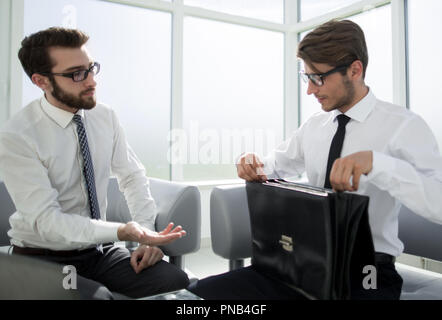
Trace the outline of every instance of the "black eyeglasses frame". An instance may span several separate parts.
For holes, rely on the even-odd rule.
[[[352,65],[350,64],[344,64],[346,65],[341,65],[334,68],[324,73],[314,73],[308,74],[304,72],[306,71],[300,71],[299,73],[302,80],[307,84],[308,80],[312,81],[313,84],[319,87],[324,85],[324,79],[328,76],[339,71],[344,70],[350,67]],[[317,78],[314,77],[319,77],[319,82]]]
[[[89,68],[90,69],[85,69],[77,70],[73,72],[69,73],[60,73],[40,72],[36,72],[43,75],[50,75],[61,76],[65,77],[70,78],[75,82],[80,82],[86,80],[89,74],[89,73],[93,73],[95,75],[99,73],[100,69],[100,65],[98,62],[94,62]],[[77,78],[80,73],[83,73],[83,77],[75,79]],[[96,68],[96,71],[93,71],[94,68]]]

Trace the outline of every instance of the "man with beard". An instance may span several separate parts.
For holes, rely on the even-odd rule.
[[[304,63],[305,71],[301,72],[302,79],[308,83],[307,95],[314,94],[325,112],[319,112],[309,119],[272,153],[261,161],[256,154],[245,154],[240,157],[237,166],[238,176],[248,181],[264,181],[270,178],[295,177],[306,172],[309,184],[341,191],[355,192],[370,196],[369,219],[373,237],[377,270],[377,288],[365,290],[359,281],[351,281],[351,299],[399,299],[403,282],[394,265],[395,258],[403,252],[403,244],[398,237],[398,216],[401,205],[405,205],[414,212],[436,223],[442,223],[442,160],[435,137],[422,118],[404,108],[377,99],[364,81],[368,60],[368,56],[364,33],[358,25],[348,20],[327,22],[306,35],[299,45],[297,55]],[[295,291],[260,274],[252,266],[198,281],[190,290],[207,299],[296,299],[300,296]]]
[[[86,47],[88,36],[79,30],[60,28],[50,28],[25,37],[18,55],[24,69],[34,84],[44,91],[44,96],[32,102],[11,118],[0,132],[0,166],[1,176],[15,204],[17,210],[10,218],[11,229],[8,233],[13,247],[13,254],[27,255],[65,265],[74,265],[79,275],[78,288],[85,298],[113,298],[111,291],[135,298],[185,288],[188,284],[187,275],[179,268],[162,260],[164,254],[157,246],[169,243],[185,235],[180,225],[174,228],[172,223],[161,232],[155,232],[156,206],[149,189],[149,182],[143,167],[126,141],[124,133],[113,110],[96,102],[96,85],[95,76],[100,72],[100,64],[92,59]],[[107,187],[111,173],[116,176],[120,187],[125,196],[134,221],[125,224],[106,221]],[[132,254],[125,248],[113,245],[114,241],[133,241],[141,244]]]

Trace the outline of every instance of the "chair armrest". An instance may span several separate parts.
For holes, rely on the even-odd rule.
[[[10,255],[4,253],[0,253],[0,300],[13,300],[36,299],[41,300],[58,299],[56,300],[85,299],[79,290],[65,290],[62,285],[66,276],[63,272],[64,265],[57,264],[49,262],[33,257],[14,254]],[[78,280],[81,281],[80,277]]]
[[[249,214],[245,185],[216,186],[211,192],[210,205],[210,216],[211,234],[212,248],[214,252],[224,258],[231,260],[237,260],[250,257],[252,253],[252,247],[251,232]]]
[[[174,222],[175,225],[181,225],[187,233],[186,236],[171,243],[160,247],[167,256],[179,256],[197,251],[200,247],[201,229],[201,208],[200,193],[197,187],[179,183],[158,179],[150,179],[150,188],[152,196],[155,200],[158,212],[155,225],[157,231],[161,231],[167,226],[169,222]],[[109,221],[121,222],[125,223],[132,220],[126,201],[122,192],[120,192],[116,178],[111,178],[109,182],[107,200],[108,198],[108,205],[105,218]]]
[[[158,215],[156,219],[155,226],[157,230],[163,230],[172,221],[176,226],[180,224],[187,233],[186,236],[160,248],[169,256],[178,256],[191,253],[199,250],[201,237],[201,206],[200,193],[197,187],[175,182],[157,179],[150,179],[151,189],[152,195],[156,202],[158,210]]]

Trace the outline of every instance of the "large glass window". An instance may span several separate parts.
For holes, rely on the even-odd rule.
[[[426,0],[424,1],[408,0],[408,37],[409,49],[408,53],[409,59],[409,85],[410,109],[423,117],[429,125],[435,134],[442,151],[442,128],[441,124],[442,114],[441,104],[439,94],[441,86],[439,79],[439,75],[442,69],[442,45],[436,36],[442,28],[442,20],[432,18],[435,12],[441,12],[442,8],[442,1],[438,0]]]
[[[170,128],[171,54],[171,15],[167,13],[100,1],[86,0],[25,0],[24,25],[25,36],[54,25],[78,28],[91,36],[88,46],[93,57],[101,63],[101,70],[97,78],[97,99],[107,104],[115,110],[125,131],[129,143],[146,168],[149,176],[168,179],[170,170],[167,153],[169,147],[168,136]],[[42,92],[24,75],[23,88],[23,102],[26,104],[32,100],[41,96]]]
[[[243,151],[255,151],[262,154],[266,153],[282,140],[283,130],[283,121],[284,37],[282,33],[273,32],[191,17],[187,17],[184,22],[183,120],[187,144],[180,143],[178,137],[173,141],[175,146],[182,146],[181,156],[183,167],[183,178],[187,180],[199,180],[229,178],[237,178],[234,160]]]
[[[182,65],[178,64],[178,76],[183,66],[183,78],[174,79],[183,92],[177,94],[175,122],[184,128],[170,131],[171,115],[171,76],[172,46],[171,13],[114,3],[117,1],[77,0],[25,0],[24,29],[26,35],[50,26],[59,25],[82,29],[91,36],[89,47],[92,54],[103,66],[98,81],[98,99],[115,109],[124,128],[129,142],[147,169],[148,175],[163,178],[170,178],[170,159],[177,167],[175,179],[204,180],[236,178],[235,159],[244,150],[265,154],[284,138],[284,33],[188,16],[184,16],[184,48],[174,54],[183,56]],[[391,5],[386,5],[348,18],[359,24],[365,32],[369,53],[369,63],[365,80],[378,98],[392,102],[392,77]],[[284,23],[284,0],[183,0],[183,4],[230,14],[280,23]],[[415,54],[410,54],[411,101],[422,101],[417,79],[422,71],[413,65],[424,57],[417,54],[425,49],[423,31],[419,32],[418,25],[427,12],[416,10],[418,0],[410,0],[410,46]],[[356,0],[299,0],[299,18],[304,21],[362,1]],[[306,95],[306,85],[300,81],[300,123],[321,109],[314,97]],[[23,100],[25,104],[42,94],[24,75]],[[428,110],[420,109],[419,113],[433,121]],[[436,8],[437,0],[425,0]],[[439,26],[437,21],[432,21],[436,30]],[[436,47],[433,51],[435,58],[439,52]]]
[[[221,0],[184,0],[185,5],[201,7],[203,8],[230,14],[242,16],[270,21],[280,23],[284,23],[284,0]]]
[[[382,7],[370,10],[349,18],[360,26],[364,32],[368,49],[369,57],[369,61],[366,73],[365,82],[379,99],[392,102],[393,98],[392,50],[391,11],[391,6],[387,5]],[[320,111],[321,107],[313,95],[307,97],[307,85],[301,80],[301,90],[300,94],[301,106],[301,123],[305,121],[313,114]],[[307,33],[301,35],[302,39]]]
[[[328,13],[331,11],[335,11],[359,1],[361,0],[300,0],[300,20],[303,21]]]

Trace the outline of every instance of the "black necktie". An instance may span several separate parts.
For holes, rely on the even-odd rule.
[[[94,171],[91,157],[88,145],[86,133],[81,117],[82,116],[75,114],[73,120],[77,126],[77,130],[79,141],[80,148],[83,156],[84,163],[83,172],[86,182],[89,200],[91,215],[92,219],[100,219],[100,212],[97,197],[95,185]]]
[[[333,164],[336,159],[340,158],[344,139],[346,130],[345,128],[350,119],[349,117],[341,113],[337,118],[338,122],[338,128],[333,138],[330,148],[328,160],[327,164],[327,168],[324,187],[327,188],[331,188],[330,179],[330,174]]]

